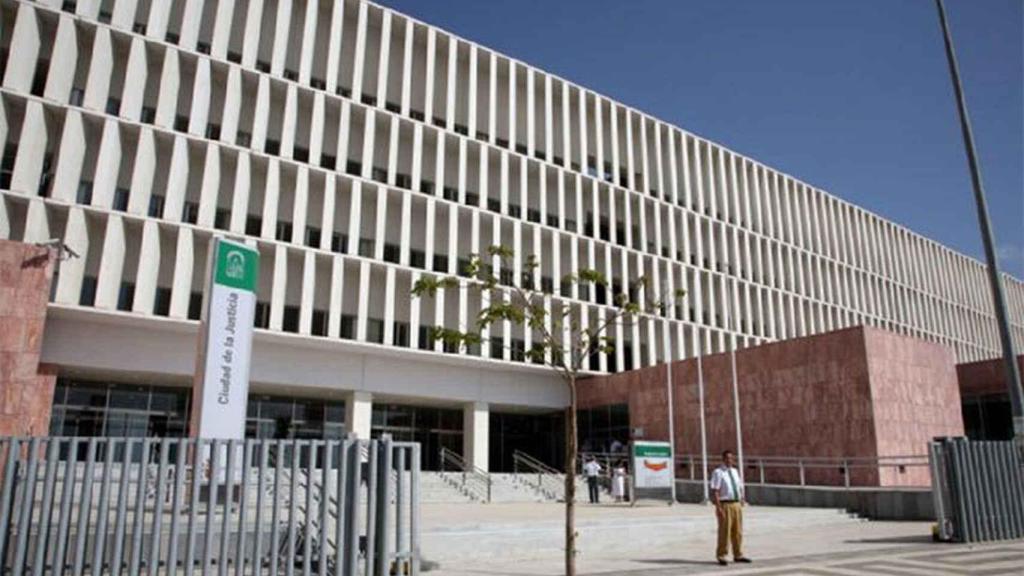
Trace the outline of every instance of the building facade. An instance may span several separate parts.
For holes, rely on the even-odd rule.
[[[612,295],[643,275],[668,291],[687,290],[685,302],[610,329],[615,350],[592,356],[591,372],[610,373],[863,324],[945,345],[963,362],[998,356],[998,339],[982,264],[787,175],[558,77],[373,3],[354,0],[0,0],[0,237],[30,243],[57,237],[81,256],[59,263],[52,286],[41,359],[58,372],[53,431],[113,434],[113,430],[170,427],[188,401],[208,247],[217,233],[243,239],[261,252],[249,427],[253,434],[390,433],[461,451],[482,468],[519,448],[555,461],[558,447],[538,447],[537,434],[555,429],[567,395],[556,376],[524,359],[537,335],[518,327],[495,325],[469,350],[451,350],[426,338],[430,326],[469,329],[482,305],[505,294],[448,289],[431,298],[412,298],[410,288],[423,275],[460,273],[470,258],[496,243],[513,248],[519,260],[500,278],[529,287],[552,311],[578,305],[587,324],[601,322],[614,304]],[[1006,288],[1017,347],[1024,345],[1024,283],[1007,275]],[[583,268],[597,269],[612,281],[609,289],[588,291],[560,279]],[[116,410],[138,415],[136,424],[114,423]],[[91,424],[69,425],[68,415],[89,412]],[[524,262],[533,256],[541,265],[524,275]]]

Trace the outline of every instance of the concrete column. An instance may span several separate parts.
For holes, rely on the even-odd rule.
[[[475,138],[477,130],[477,110],[478,88],[478,47],[474,44],[469,45],[469,70],[468,85],[469,89],[468,94],[468,114],[467,129],[469,138]],[[407,46],[409,41],[407,37]]]
[[[156,221],[147,219],[143,225],[142,239],[139,254],[138,270],[136,278],[136,284],[132,310],[139,313],[152,314],[157,284],[161,257],[159,228]]]
[[[463,411],[463,457],[468,464],[484,471],[489,471],[489,405],[480,401],[464,404]]]
[[[74,78],[74,73],[78,58],[75,23],[70,16],[62,14],[58,25],[56,37],[51,55],[49,71],[43,97],[63,103],[67,103]]]
[[[78,304],[80,295],[86,262],[86,258],[72,258],[62,263],[57,286],[56,302],[63,304]],[[73,206],[69,209],[63,242],[81,255],[88,254],[89,242],[89,236],[83,210],[77,206]]]
[[[280,153],[283,158],[293,159],[295,138],[297,127],[298,99],[297,86],[294,84],[289,84],[286,89],[285,104],[282,119],[282,129],[280,141]],[[310,130],[315,130],[316,126],[310,126]],[[312,160],[318,162],[318,158]]]
[[[334,232],[334,220],[336,200],[336,178],[332,175],[327,175],[324,182],[323,202],[321,228],[321,243],[320,248],[328,251],[332,250],[332,240]]]
[[[169,130],[173,128],[177,109],[177,100],[180,81],[180,68],[177,50],[167,49],[164,54],[163,66],[161,76],[160,87],[155,116],[155,125]]]
[[[328,321],[328,336],[332,338],[336,338],[340,337],[340,329],[341,323],[344,283],[344,261],[340,255],[334,255],[332,259],[332,263],[330,289],[330,297]]]
[[[38,196],[47,141],[47,132],[43,108],[41,104],[35,101],[29,100],[26,104],[18,151],[15,161],[10,186],[10,191],[30,196]]]
[[[242,96],[242,85],[240,68],[232,66],[228,71],[224,99],[224,105],[222,114],[220,140],[224,142],[232,143],[236,142]]]
[[[113,63],[112,43],[109,29],[100,26],[96,31],[94,39],[89,71],[86,83],[83,106],[88,109],[100,112],[105,112],[109,91],[109,87]]]
[[[138,2],[133,0],[116,0],[112,13],[111,23],[116,27],[126,30],[130,30],[134,20],[135,11],[138,7]]]
[[[232,200],[230,231],[237,234],[244,234],[247,216],[250,187],[250,155],[244,151],[239,151],[236,162],[235,185]]]
[[[256,63],[260,41],[260,34],[263,11],[263,0],[249,0],[246,16],[242,60],[242,64],[245,68],[250,69],[254,68]],[[332,41],[335,32],[332,29]]]
[[[188,130],[191,135],[200,136],[205,136],[210,105],[211,83],[211,72],[209,58],[199,57],[196,65]]]
[[[216,11],[211,46],[211,53],[212,57],[222,60],[226,58],[230,34],[231,30],[232,18],[235,8],[235,0],[219,0]]]
[[[272,279],[271,299],[269,323],[269,330],[281,331],[283,324],[283,313],[287,288],[288,254],[287,248],[281,244],[275,245],[275,253],[273,266]]]
[[[45,242],[51,239],[46,207],[43,201],[37,197],[29,200],[26,214],[24,236],[23,241],[26,243]]]
[[[104,126],[99,152],[97,157],[91,205],[96,207],[107,208],[111,207],[117,185],[121,156],[121,147],[119,121],[112,119],[108,119]]]
[[[345,423],[346,432],[354,434],[360,439],[370,439],[372,416],[372,395],[367,392],[362,392],[356,391],[346,398],[345,407],[346,412]]]
[[[457,58],[457,54],[458,40],[451,36],[448,36],[448,50],[447,73],[445,123],[447,130],[454,131],[456,113],[457,69],[458,71]]]
[[[95,307],[110,310],[116,309],[118,300],[125,255],[125,235],[122,217],[117,214],[111,214],[107,221],[98,276],[95,300]]]
[[[203,174],[200,191],[199,208],[197,222],[199,226],[212,228],[214,224],[216,211],[218,202],[217,198],[220,187],[220,147],[215,145],[208,145],[206,151]]]
[[[187,318],[188,309],[191,291],[194,257],[194,247],[192,231],[189,227],[178,227],[178,233],[173,276],[169,316],[173,318]]]
[[[352,99],[356,101],[361,101],[362,89],[365,61],[365,50],[367,31],[367,11],[368,7],[366,3],[360,1],[358,11],[357,26],[354,52],[353,75],[351,87]]]
[[[260,75],[258,85],[253,120],[252,134],[250,148],[261,152],[264,150],[267,133],[269,113],[270,109],[270,89],[269,78],[265,75]]]
[[[322,92],[316,91],[313,97],[313,105],[311,114],[309,152],[309,160],[315,165],[319,165],[323,148],[323,144],[325,108],[325,98]]]
[[[309,173],[307,168],[303,166],[299,166],[296,172],[293,212],[292,217],[292,235],[291,242],[295,244],[304,245],[307,225],[308,200],[309,196]]]
[[[152,2],[150,6],[150,10],[146,28],[146,33],[147,37],[159,40],[161,42],[165,40],[167,26],[170,10],[172,6],[172,2]]]
[[[123,92],[119,115],[124,118],[138,122],[141,116],[144,94],[144,88],[148,71],[147,63],[146,44],[141,38],[135,38],[132,42],[125,74],[125,84],[126,88]]]
[[[179,41],[178,45],[182,48],[189,51],[195,51],[197,43],[203,12],[203,8],[204,0],[185,0],[185,5],[182,18]]]
[[[311,333],[311,326],[314,304],[314,291],[316,280],[316,266],[315,253],[309,249],[304,251],[302,285],[299,328],[299,333],[307,335]]]
[[[344,13],[344,2],[334,2],[331,17],[331,23],[328,43],[326,81],[326,90],[335,94],[338,83],[339,67],[339,63],[341,55],[341,47]],[[410,30],[413,22],[409,21],[408,25]],[[403,115],[407,114],[407,110],[403,110]],[[339,160],[344,161],[344,158],[339,156]]]
[[[261,237],[270,240],[275,240],[278,211],[280,180],[280,168],[279,163],[276,158],[271,158],[268,164],[262,218],[262,224]]]
[[[19,92],[27,94],[30,90],[34,75],[40,46],[40,39],[35,8],[26,4],[20,4],[18,9],[10,43],[11,47],[3,82],[4,87]]]
[[[187,141],[183,136],[176,136],[174,142],[169,170],[167,176],[167,182],[163,218],[176,222],[181,221],[187,183],[189,167]]]
[[[377,92],[376,97],[378,106],[385,106],[387,102],[387,97],[390,49],[391,41],[391,12],[387,10],[383,10],[380,37],[380,44],[378,52]]]
[[[357,298],[358,306],[356,333],[356,340],[360,342],[365,342],[367,338],[367,329],[369,309],[369,289],[371,269],[370,264],[367,260],[361,260],[359,268],[359,278]]]

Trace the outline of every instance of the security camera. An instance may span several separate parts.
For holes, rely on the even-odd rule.
[[[37,246],[48,248],[56,251],[60,260],[66,260],[70,258],[80,258],[79,254],[66,244],[60,238],[52,238],[46,241],[36,243]]]

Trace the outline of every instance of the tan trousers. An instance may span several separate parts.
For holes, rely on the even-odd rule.
[[[734,559],[742,557],[742,505],[738,502],[728,502],[722,504],[723,514],[718,516],[717,558],[722,559],[726,558],[729,542],[731,542],[732,550]]]

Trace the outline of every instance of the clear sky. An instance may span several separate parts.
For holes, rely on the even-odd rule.
[[[924,0],[380,0],[384,4],[594,90],[762,162],[979,259],[984,259],[964,152],[934,2]],[[1024,0],[947,0],[947,10],[963,77],[1002,267],[1020,279],[1024,276]]]

